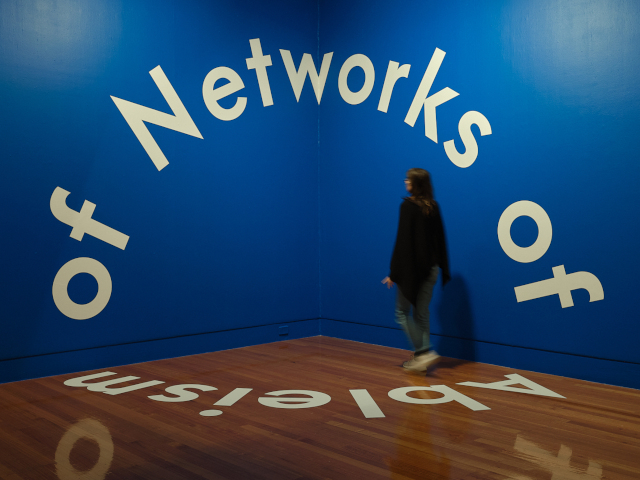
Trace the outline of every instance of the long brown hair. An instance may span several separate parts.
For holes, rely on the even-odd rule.
[[[411,185],[411,197],[407,198],[422,207],[422,213],[425,215],[429,215],[435,207],[435,203],[431,181],[429,172],[420,168],[413,168],[408,170],[406,176]]]

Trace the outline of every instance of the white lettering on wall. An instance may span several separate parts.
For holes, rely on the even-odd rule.
[[[364,55],[360,54],[355,54],[348,58],[344,63],[340,71],[338,81],[339,91],[344,101],[352,105],[356,105],[362,103],[367,99],[373,88],[375,81],[375,72],[374,67],[370,59]],[[349,88],[347,83],[347,79],[350,72],[354,67],[360,67],[364,72],[365,76],[365,80],[360,90],[356,92],[352,92]]]
[[[149,72],[161,93],[167,102],[172,111],[172,115],[155,110],[112,96],[110,96],[158,170],[162,170],[169,162],[144,123],[146,122],[202,139],[203,138],[195,124],[169,81],[159,65]]]
[[[452,99],[460,94],[447,87],[430,96],[429,92],[441,65],[446,53],[438,48],[436,48],[433,54],[404,121],[413,128],[421,110],[424,109],[425,135],[437,144],[437,132],[436,107]]]
[[[599,301],[604,299],[604,292],[601,284],[599,280],[595,275],[584,271],[566,274],[564,265],[560,265],[552,268],[554,277],[540,281],[516,287],[515,291],[517,302],[522,302],[557,294],[559,295],[562,308],[572,307],[574,304],[571,291],[578,289],[585,289],[589,292],[590,298],[589,302]]]
[[[290,51],[279,49],[297,102],[299,101],[307,74],[308,74],[310,81],[315,93],[318,104],[320,104],[332,58],[333,52],[328,53],[324,55],[319,75],[317,72],[312,56],[307,53],[304,54],[298,69],[296,70]]]
[[[81,241],[85,233],[86,233],[111,245],[124,250],[130,237],[91,218],[97,205],[85,200],[81,208],[80,212],[70,209],[66,204],[66,200],[70,192],[65,190],[60,187],[56,187],[50,199],[50,208],[55,218],[67,225],[73,227],[69,237]]]
[[[112,98],[159,171],[169,163],[143,122],[148,122],[194,136],[203,138],[159,65],[150,72],[158,87],[173,111],[173,116],[117,98]],[[421,110],[424,112],[425,136],[438,144],[436,108],[460,94],[447,87],[431,95],[429,93],[446,53],[436,47],[404,121],[413,128]],[[227,121],[236,119],[243,113],[247,102],[247,97],[239,97],[233,107],[226,109],[219,105],[219,100],[244,88],[244,83],[235,71],[226,67],[217,67],[210,71],[203,83],[203,98],[208,109],[216,118]],[[348,58],[341,67],[338,79],[339,93],[348,104],[357,105],[365,101],[372,91],[375,81],[375,69],[370,59],[363,54],[355,54]],[[324,54],[319,74],[316,68],[312,55],[305,52],[297,70],[289,50],[279,49],[295,96],[298,102],[308,74],[319,105],[320,104],[334,52]],[[478,112],[469,111],[459,120],[458,130],[466,152],[461,154],[457,150],[453,139],[444,143],[445,152],[450,160],[461,168],[466,168],[474,163],[478,155],[478,146],[471,129],[471,125],[478,125],[482,136],[491,134],[491,127],[486,117]],[[273,100],[267,70],[272,64],[271,56],[263,54],[260,38],[249,39],[252,57],[246,59],[247,69],[255,70],[263,106],[273,106]],[[387,112],[396,81],[402,78],[408,78],[411,64],[400,65],[390,60],[378,105],[378,111]],[[356,67],[360,67],[366,76],[362,87],[355,93],[348,88],[348,74]],[[221,78],[228,79],[227,84],[214,89],[214,84]]]
[[[61,313],[70,318],[77,320],[85,320],[93,317],[97,315],[105,308],[109,301],[112,291],[112,285],[111,278],[108,271],[104,265],[96,260],[86,257],[81,257],[69,261],[61,267],[54,279],[52,287],[52,292],[54,303]],[[73,277],[81,273],[87,273],[94,277],[98,284],[98,291],[93,300],[86,304],[77,304],[68,296],[68,284]]]
[[[408,78],[411,65],[407,64],[400,66],[398,62],[390,61],[388,67],[384,82],[382,91],[378,106],[378,110],[387,113],[394,86],[398,79],[403,78]]]
[[[545,210],[536,203],[528,201],[520,201],[512,204],[501,215],[498,225],[498,239],[503,250],[513,260],[523,263],[529,263],[537,260],[545,254],[551,244],[552,236],[552,229],[551,222]],[[564,264],[552,268],[554,277],[514,288],[517,302],[521,302],[558,294],[562,308],[574,306],[571,291],[577,289],[586,289],[589,293],[591,302],[603,300],[604,296],[603,288],[598,278],[591,273],[582,271],[566,275]],[[528,247],[519,247],[513,242],[510,232],[513,221],[520,216],[528,216],[534,220],[538,228],[538,236],[534,244]]]
[[[245,110],[247,103],[247,97],[238,97],[233,107],[226,109],[218,104],[218,100],[224,98],[245,88],[245,86],[240,76],[233,70],[227,67],[217,67],[210,71],[205,78],[203,84],[202,91],[204,102],[208,109],[216,118],[226,121],[230,121],[239,117]],[[215,83],[221,79],[225,79],[229,82],[215,89]]]
[[[530,201],[523,200],[514,203],[505,209],[499,220],[498,227],[498,238],[503,251],[512,259],[518,262],[525,263],[529,263],[537,260],[545,254],[551,244],[552,238],[552,227],[551,222],[545,210],[539,205]],[[510,231],[514,220],[522,216],[526,216],[532,218],[536,223],[538,230],[538,236],[534,244],[528,247],[520,247],[513,242]]]
[[[246,59],[246,63],[249,70],[254,69],[256,72],[263,104],[264,107],[273,105],[273,101],[268,78],[266,67],[271,66],[272,63],[270,55],[263,55],[259,37],[258,39],[251,39],[250,42],[252,57]]]
[[[490,123],[480,112],[474,111],[469,111],[462,116],[459,122],[458,129],[461,139],[466,150],[462,154],[457,151],[454,140],[449,140],[444,143],[444,149],[449,159],[457,166],[461,168],[466,168],[473,164],[477,158],[478,154],[478,145],[471,129],[472,124],[479,127],[481,136],[490,135],[492,134]]]

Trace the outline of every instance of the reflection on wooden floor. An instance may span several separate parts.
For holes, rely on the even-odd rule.
[[[447,358],[425,376],[407,374],[399,365],[408,358],[405,351],[324,337],[313,337],[246,348],[0,385],[0,478],[5,480],[68,479],[376,479],[538,479],[553,480],[640,479],[640,391]]]

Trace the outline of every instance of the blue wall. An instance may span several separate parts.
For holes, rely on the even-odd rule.
[[[444,217],[453,279],[444,289],[437,288],[431,311],[435,346],[448,355],[640,388],[640,327],[635,302],[640,256],[635,252],[640,232],[638,203],[640,102],[640,4],[631,1],[431,2],[403,2],[401,7],[391,2],[326,2],[322,3],[320,53],[333,50],[338,65],[354,54],[365,54],[375,67],[375,86],[362,104],[348,105],[335,87],[328,92],[320,108],[320,204],[322,318],[350,323],[323,322],[323,332],[380,343],[407,346],[401,336],[390,330],[394,292],[387,292],[379,281],[387,274],[407,168],[421,167],[430,171]],[[501,215],[511,204],[524,200],[536,203],[548,214],[552,227],[552,241],[545,255],[526,264],[512,259],[503,251],[496,232]],[[602,286],[605,299],[593,302],[584,288],[572,291],[574,306],[562,308],[558,294],[518,303],[513,288],[553,277],[552,268],[562,265],[568,274],[585,270],[596,276]],[[436,47],[446,53],[429,95],[448,87],[460,95],[437,107],[437,143],[426,137],[422,113],[412,129],[404,120]],[[455,165],[445,152],[443,142],[453,139],[458,150],[464,151],[457,128],[460,118],[468,111],[479,111],[490,123],[492,134],[481,136],[477,126],[472,129],[479,148],[475,162],[464,168]],[[397,81],[386,113],[377,110],[389,61],[412,65],[408,76]],[[510,232],[515,244],[525,248],[536,241],[538,230],[533,220],[525,216],[515,219]],[[364,84],[363,69],[354,69],[351,90],[356,91]],[[336,84],[339,72],[336,68],[327,82]]]
[[[379,283],[388,270],[406,169],[417,166],[430,170],[445,221],[453,278],[444,290],[438,286],[432,307],[435,347],[447,355],[640,388],[640,354],[635,344],[640,335],[634,301],[635,273],[640,267],[635,247],[639,237],[637,192],[640,113],[640,6],[634,1],[417,2],[253,1],[28,2],[15,0],[0,3],[1,199],[2,336],[0,340],[0,382],[317,334],[332,335],[394,346],[407,346],[392,318],[393,295]],[[52,285],[63,264],[83,256],[99,261],[109,273],[113,290],[103,311],[85,320],[70,319],[53,302]],[[160,65],[200,135],[146,124],[169,164],[158,170],[111,97],[170,114],[170,107],[149,72]],[[508,257],[496,234],[500,217],[509,206],[524,199],[541,206],[552,224],[552,242],[540,259],[524,263]],[[604,299],[591,302],[586,289],[571,291],[574,306],[562,308],[558,294],[518,303],[513,288],[553,277],[552,268],[563,264],[567,273],[589,271],[603,287]],[[73,228],[54,218],[49,202],[56,186],[70,192],[66,206],[79,212],[85,200],[97,205],[91,218],[129,236],[124,251],[85,232],[81,241],[70,237]],[[445,54],[428,95],[448,87],[460,95],[436,107],[437,141],[426,137],[423,112],[411,128],[404,120],[436,48]],[[216,67],[229,67],[243,80],[244,88],[219,101],[222,108],[230,109],[239,96],[247,99],[246,109],[235,120],[223,121],[210,112],[203,98],[203,81]],[[333,52],[320,105],[308,78],[297,101],[279,49],[290,50],[296,69],[304,53],[310,53],[318,70],[326,53]],[[443,144],[450,139],[464,152],[457,122],[469,111],[481,112],[492,130],[482,137],[477,126],[472,127],[479,155],[464,169],[450,161]],[[373,79],[372,91],[360,104],[347,104],[339,87],[342,64],[357,53],[370,60],[376,79],[355,66],[345,84],[353,93]],[[255,38],[273,65],[266,67],[273,104],[265,107],[256,71],[247,67]],[[77,304],[89,303],[100,289],[91,274],[79,273],[69,281],[68,296]],[[377,109],[390,60],[411,67],[408,76],[395,82],[386,113]],[[518,246],[535,243],[539,228],[524,215],[514,221],[509,234]],[[289,326],[289,337],[280,336],[282,323]]]
[[[61,362],[60,371],[70,368],[65,355],[75,352],[74,369],[83,370],[99,357],[106,364],[124,362],[117,350],[95,348],[128,344],[134,353],[125,362],[220,349],[280,339],[277,324],[313,319],[317,327],[302,335],[317,334],[318,303],[317,164],[317,101],[305,97],[296,102],[278,48],[289,49],[297,63],[305,52],[317,52],[317,4],[296,2],[183,1],[95,2],[74,1],[44,2],[15,1],[0,2],[0,57],[2,157],[0,176],[2,184],[2,334],[0,338],[0,379],[11,380],[55,372],[50,363]],[[52,284],[60,267],[81,256],[102,262],[112,278],[112,294],[104,310],[87,320],[73,320],[60,312],[52,300]],[[148,72],[160,66],[200,132],[202,139],[153,125],[148,128],[170,164],[159,172],[110,96],[171,114],[171,110]],[[49,201],[57,186],[69,191],[67,206],[79,212],[85,199],[97,205],[92,218],[131,237],[123,251],[86,233],[81,241],[69,237],[73,228],[54,218]],[[219,103],[229,109],[240,95],[247,98],[246,110],[234,121],[222,121],[210,113],[203,99],[203,81],[212,68],[231,67],[242,79],[246,88]],[[260,39],[263,53],[271,56],[273,66],[267,68],[274,105],[264,107],[255,70],[248,70],[246,59],[252,57],[250,39]],[[193,347],[173,349],[164,339],[272,325],[258,340],[248,331],[229,342],[223,334],[191,339]],[[69,298],[80,305],[92,300],[99,288],[92,275],[80,273],[69,282]]]

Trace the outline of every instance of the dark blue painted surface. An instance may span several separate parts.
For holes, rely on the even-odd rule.
[[[2,156],[0,167],[2,210],[2,329],[0,359],[6,359],[263,325],[318,317],[317,152],[317,102],[306,96],[296,103],[278,48],[290,49],[295,59],[317,51],[317,5],[297,2],[210,2],[204,1],[80,2],[70,0],[42,6],[40,2],[1,2],[0,81]],[[114,96],[167,113],[171,111],[148,72],[159,64],[202,134],[203,140],[153,125],[148,128],[171,164],[159,172],[109,96]],[[78,322],[61,314],[52,301],[51,285],[60,266],[77,257],[91,257],[104,264],[111,276],[114,290],[107,306],[98,316]],[[69,237],[72,228],[56,220],[48,207],[51,195],[58,186],[70,191],[67,206],[79,211],[85,199],[97,204],[93,218],[131,237],[124,251],[86,234],[81,242]],[[233,122],[220,121],[207,110],[202,93],[203,80],[209,71],[222,65],[233,69],[242,77],[246,88],[238,93],[249,98],[245,112]],[[260,37],[263,51],[273,59],[268,71],[274,105],[263,107],[255,71],[247,69],[246,58],[252,57],[249,40]],[[80,303],[92,299],[98,288],[90,274],[76,276],[69,286],[70,297]]]
[[[92,349],[59,352],[0,361],[0,377],[3,383],[31,378],[83,371],[197,354],[293,339],[310,337],[319,335],[319,319],[297,321],[284,324],[276,324],[199,334],[97,347]],[[287,331],[286,335],[281,334],[283,326]]]
[[[0,85],[2,156],[0,163],[2,311],[0,346],[1,381],[96,367],[94,352],[102,348],[100,366],[161,357],[152,340],[177,344],[166,356],[202,352],[202,345],[185,344],[177,338],[234,330],[240,340],[245,329],[324,317],[393,330],[393,295],[379,283],[388,270],[406,169],[417,166],[430,169],[445,221],[453,278],[444,291],[438,285],[432,307],[433,337],[453,339],[442,353],[465,356],[455,342],[513,347],[508,357],[478,347],[475,359],[567,375],[578,370],[578,358],[610,365],[640,364],[635,293],[639,231],[637,190],[640,113],[640,6],[634,1],[402,2],[197,1],[81,2],[74,0],[50,2],[0,1]],[[171,164],[158,172],[109,96],[114,96],[167,113],[169,108],[148,72],[160,65],[201,133],[201,139],[152,125],[148,128]],[[108,268],[114,289],[106,309],[90,320],[72,320],[56,309],[50,289],[60,266],[77,257],[92,257]],[[531,200],[545,209],[553,226],[553,241],[545,255],[533,263],[518,263],[502,252],[496,231],[501,212],[518,200]],[[517,304],[513,287],[550,278],[557,265],[598,276],[606,299],[589,304],[586,290],[573,290],[574,307],[561,309],[558,295]],[[79,211],[85,199],[97,205],[93,218],[131,237],[124,252],[86,234],[81,242],[68,237],[72,229],[52,217],[48,199],[57,186],[69,190],[68,207]],[[438,144],[425,137],[422,113],[413,128],[403,121],[435,48],[447,52],[430,93],[448,87],[461,94],[437,108]],[[221,65],[234,69],[244,81],[247,110],[236,120],[220,121],[205,108],[201,84],[209,71]],[[334,54],[319,108],[308,79],[297,103],[278,49],[290,49],[296,66],[304,55]],[[473,127],[480,155],[469,168],[458,168],[446,156],[442,143],[450,139],[462,150],[457,121],[469,110],[481,112],[491,124],[493,134],[481,137]],[[367,55],[375,67],[375,81],[371,95],[358,106],[344,102],[338,88],[339,67],[353,54]],[[255,71],[246,69],[254,37],[274,64],[267,69],[274,105],[263,107]],[[411,65],[410,75],[396,82],[387,114],[377,110],[389,60]],[[68,295],[81,304],[96,294],[96,281],[86,273],[71,280]],[[524,217],[514,222],[511,235],[518,245],[530,245],[538,235],[534,222]],[[597,381],[630,385],[606,365]],[[356,67],[348,78],[349,89],[359,90],[365,75]],[[74,360],[48,364],[46,359],[72,351]],[[117,346],[141,342],[132,358]],[[344,327],[346,339],[360,335],[360,327]],[[554,369],[567,358],[567,373]],[[228,348],[222,339],[209,349]],[[231,107],[233,97],[220,102]]]
[[[322,1],[320,54],[331,50],[338,65],[355,52],[367,55],[374,65],[376,82],[369,99],[355,107],[344,102],[335,88],[328,91],[320,109],[320,204],[322,317],[378,326],[393,326],[393,292],[387,292],[379,282],[387,273],[407,168],[424,167],[432,173],[435,192],[445,218],[453,280],[443,291],[438,285],[432,307],[432,330],[436,334],[526,348],[640,363],[638,314],[634,301],[640,258],[635,252],[640,232],[638,203],[640,100],[637,79],[640,72],[640,6],[635,2],[403,2],[402,6],[389,2],[350,3]],[[553,240],[545,256],[532,263],[518,263],[502,252],[497,235],[498,218],[509,205],[522,199],[537,203],[547,212],[553,227]],[[574,307],[562,309],[557,295],[517,304],[513,287],[552,277],[552,266],[565,265],[567,273],[587,270],[597,276],[604,288],[605,300],[590,303],[586,290],[573,290]],[[412,128],[403,121],[435,47],[447,52],[430,94],[449,86],[461,95],[437,108],[438,144],[425,137],[422,115]],[[458,119],[469,110],[480,111],[490,122],[493,134],[482,137],[474,130],[479,150],[477,161],[465,170],[454,165],[446,156],[442,142],[454,138],[459,149]],[[397,81],[387,114],[377,109],[389,60],[411,65],[409,77]],[[537,236],[535,225],[524,218],[513,223],[512,237],[521,246],[531,245]],[[541,353],[539,369],[552,369]],[[337,81],[338,69],[330,73],[329,83]]]

